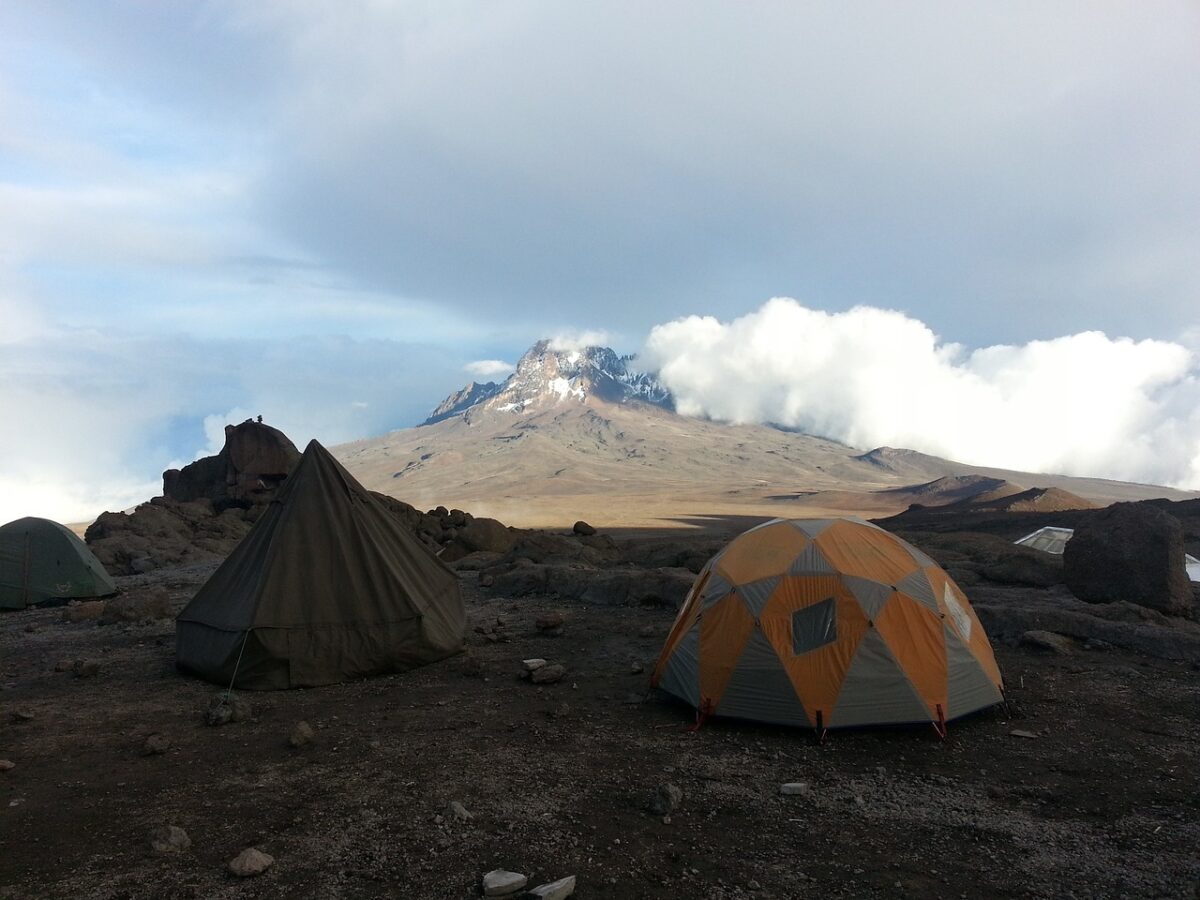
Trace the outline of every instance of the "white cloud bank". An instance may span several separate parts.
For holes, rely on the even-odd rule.
[[[1200,373],[1196,356],[1181,343],[1109,337],[1093,330],[1018,346],[998,345],[973,350],[941,341],[927,325],[900,312],[864,306],[833,314],[807,308],[791,298],[774,298],[754,312],[727,323],[694,315],[654,327],[648,337],[641,361],[676,395],[679,412],[734,422],[776,422],[866,448],[887,445],[910,448],[973,464],[1151,482],[1200,489]]]

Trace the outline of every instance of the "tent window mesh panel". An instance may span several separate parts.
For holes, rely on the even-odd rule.
[[[808,652],[837,640],[836,599],[832,597],[818,603],[796,611],[792,617],[793,654],[797,655]]]

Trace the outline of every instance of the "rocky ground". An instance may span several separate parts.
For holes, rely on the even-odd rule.
[[[1097,640],[1064,640],[1054,650],[1023,643],[1012,628],[996,649],[1014,706],[953,723],[945,743],[924,727],[833,733],[822,746],[800,731],[716,720],[693,732],[691,710],[647,693],[647,677],[674,614],[670,602],[604,606],[542,593],[509,596],[468,558],[461,565],[470,624],[469,653],[406,674],[311,690],[239,695],[248,717],[214,728],[205,715],[219,688],[174,672],[172,620],[66,622],[63,608],[33,609],[0,617],[0,757],[15,764],[0,774],[0,897],[476,897],[484,873],[500,868],[525,874],[532,886],[575,875],[579,898],[1026,897],[1195,897],[1200,878],[1200,797],[1197,752],[1200,676],[1193,658],[1160,659]],[[213,569],[212,563],[121,578],[126,595],[180,608]],[[984,582],[973,589],[996,624],[1006,609],[1053,608],[1062,588]],[[566,668],[562,680],[542,685],[518,677],[524,659],[536,657]],[[227,864],[252,846],[275,861],[258,877],[238,878]],[[566,620],[557,636],[538,629],[537,619],[560,611]],[[680,566],[679,553],[654,551],[650,561]]]

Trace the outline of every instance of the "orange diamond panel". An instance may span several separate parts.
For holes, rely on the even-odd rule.
[[[887,604],[874,624],[903,671],[928,707],[931,720],[936,719],[936,705],[940,704],[944,713],[947,709],[947,667],[945,641],[941,617],[906,594],[898,593]]]
[[[715,560],[715,569],[734,585],[785,573],[798,553],[809,543],[809,539],[795,528],[784,521],[755,530],[734,540]]]
[[[741,599],[735,592],[706,611],[700,622],[699,652],[700,692],[702,705],[710,701],[713,706],[720,700],[754,626],[754,620]]]
[[[839,521],[827,528],[815,539],[815,543],[829,562],[841,573],[869,578],[893,585],[920,567],[910,553],[890,534],[878,529],[846,521]]]

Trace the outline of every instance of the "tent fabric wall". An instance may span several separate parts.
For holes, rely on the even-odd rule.
[[[654,672],[651,683],[695,706],[702,715],[715,714],[779,724],[830,727],[946,721],[1002,701],[1003,682],[988,640],[963,591],[930,558],[893,535],[858,518],[811,520],[772,520],[736,538],[706,564],[680,610]]]
[[[349,474],[320,444],[313,440],[281,490],[247,536],[182,611],[177,619],[177,666],[215,682],[253,689],[273,689],[328,684],[370,675],[409,669],[459,652],[464,645],[465,617],[457,576],[408,533],[403,524]]]
[[[116,592],[116,586],[111,577],[79,537],[63,525],[43,518],[25,517],[0,526],[0,609],[22,609],[29,605],[47,601],[107,596]]]

